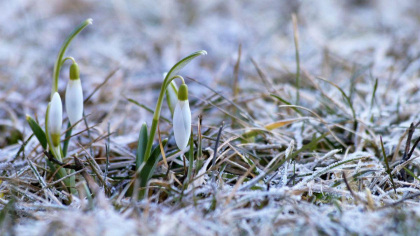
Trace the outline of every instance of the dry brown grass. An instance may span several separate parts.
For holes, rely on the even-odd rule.
[[[417,32],[420,25],[419,4],[415,1],[394,2],[389,0],[365,1],[302,1],[298,4],[284,1],[229,2],[214,0],[203,3],[192,1],[79,1],[67,3],[23,1],[4,1],[0,5],[0,72],[1,90],[0,121],[1,173],[0,224],[5,235],[245,235],[339,235],[356,234],[369,235],[418,234],[420,217],[419,196],[419,152],[416,146],[419,133],[409,124],[419,122],[420,48]],[[25,114],[29,114],[43,124],[46,105],[49,99],[54,59],[64,38],[76,24],[90,16],[95,22],[73,42],[67,54],[76,58],[80,66],[85,95],[93,94],[86,103],[86,124],[80,125],[70,143],[68,159],[64,163],[74,166],[73,158],[76,154],[85,167],[75,174],[77,194],[69,195],[47,166],[45,154],[26,123]],[[207,50],[209,55],[198,59],[181,72],[189,86],[193,121],[195,157],[192,182],[185,181],[189,163],[176,153],[169,110],[164,106],[159,127],[162,138],[170,138],[165,153],[169,168],[160,160],[146,191],[148,196],[141,200],[131,196],[132,191],[128,186],[134,174],[135,156],[138,135],[143,121],[150,125],[152,116],[149,110],[154,108],[163,73],[182,57],[201,48]],[[296,13],[297,20],[300,64],[296,65],[292,13]],[[200,129],[202,143],[202,155],[198,149],[198,115],[203,117]],[[62,73],[58,91],[64,92],[68,73]],[[214,143],[224,121],[218,145]]]

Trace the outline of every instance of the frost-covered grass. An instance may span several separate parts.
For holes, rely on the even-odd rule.
[[[276,235],[339,235],[356,234],[369,235],[420,234],[420,208],[418,130],[420,98],[418,91],[420,86],[420,43],[416,33],[420,25],[419,4],[415,1],[394,2],[390,0],[366,1],[302,1],[298,4],[285,1],[230,2],[214,0],[199,4],[193,1],[78,1],[73,4],[55,2],[43,3],[24,0],[0,2],[0,86],[1,90],[0,123],[0,165],[1,173],[0,224],[2,234],[33,235]],[[30,114],[43,128],[47,104],[50,100],[54,62],[63,40],[77,24],[90,16],[95,22],[75,39],[67,51],[79,63],[84,93],[86,119],[73,131],[63,169],[76,169],[72,176],[57,178],[47,164],[44,150],[26,122],[25,114]],[[194,162],[189,164],[190,150],[180,156],[174,139],[171,113],[165,100],[154,143],[169,138],[164,150],[166,162],[160,157],[152,176],[144,189],[136,181],[136,153],[140,131],[144,122],[150,126],[164,72],[185,56],[203,48],[209,55],[194,60],[180,72],[189,88],[189,100],[192,113],[193,147]],[[57,90],[63,99],[69,74],[61,73]],[[69,178],[75,178],[73,191],[63,186]],[[297,28],[293,26],[292,13],[296,13]],[[296,60],[296,38],[300,57]],[[75,155],[82,163],[74,163]]]

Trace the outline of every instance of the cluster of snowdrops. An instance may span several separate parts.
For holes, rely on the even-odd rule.
[[[69,193],[75,193],[75,176],[65,177],[70,175],[75,170],[62,168],[56,164],[50,161],[51,157],[61,163],[67,156],[67,149],[71,136],[72,130],[84,119],[83,105],[84,101],[82,85],[80,77],[79,67],[73,57],[65,57],[65,53],[72,40],[86,27],[92,23],[92,19],[87,19],[74,29],[74,31],[67,37],[60,50],[54,66],[53,79],[53,83],[50,102],[48,105],[45,118],[45,132],[34,119],[27,115],[27,120],[35,136],[39,141],[44,149],[47,156],[49,156],[48,164],[51,169],[56,172],[56,179],[63,178],[66,187]],[[161,150],[158,145],[153,149],[154,136],[156,132],[161,109],[165,95],[173,118],[173,130],[176,143],[180,150],[184,150],[188,146],[191,134],[191,112],[189,107],[188,94],[188,88],[182,76],[176,74],[193,59],[201,55],[207,55],[206,51],[198,51],[186,57],[174,65],[168,73],[165,73],[164,78],[154,113],[152,124],[149,130],[145,122],[140,131],[136,156],[136,173],[139,183],[138,187],[145,187],[148,181],[151,177],[156,166]],[[72,61],[69,73],[69,80],[66,88],[65,97],[65,107],[69,122],[64,141],[61,139],[63,122],[63,112],[62,101],[58,91],[58,82],[60,71],[63,65],[68,60]],[[174,82],[175,78],[181,80],[182,84],[178,88]],[[167,140],[165,140],[161,143],[166,144]]]

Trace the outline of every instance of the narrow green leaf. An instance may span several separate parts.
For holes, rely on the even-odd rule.
[[[287,105],[292,105],[291,103],[278,96],[274,94],[270,94],[270,96],[271,96],[286,104]],[[302,115],[302,112],[295,107],[290,107],[296,112],[301,115]]]
[[[372,109],[374,102],[377,89],[378,83],[378,79],[376,79],[375,82],[373,91],[370,104],[370,109]]]
[[[406,172],[418,181],[420,181],[420,179],[412,172],[407,168],[405,167],[403,167]]]
[[[26,115],[26,119],[34,134],[37,138],[40,143],[45,150],[46,150],[47,146],[47,139],[45,133],[42,129],[34,119],[32,119],[32,117],[28,115]]]
[[[156,145],[151,154],[145,165],[140,172],[139,179],[140,177],[140,187],[146,187],[149,180],[151,178],[154,171],[158,162],[159,158],[161,155],[161,150],[159,145]],[[162,139],[162,145],[165,149],[168,139],[164,139],[163,141]]]
[[[146,187],[149,180],[152,176],[156,167],[157,164],[160,156],[161,156],[161,150],[160,145],[156,145],[156,146],[152,151],[150,157],[146,160],[144,161],[146,162],[140,171],[140,172],[137,177],[138,179],[135,181],[139,181],[141,190],[139,192],[138,199],[142,199],[146,193],[145,188]],[[163,141],[162,139],[162,145],[164,149],[166,145],[168,140],[168,139],[164,139]]]
[[[189,166],[187,174],[187,183],[191,181],[192,175],[193,166],[194,162],[194,148],[193,137],[193,133],[191,129],[191,133],[189,143],[190,148],[188,156]]]
[[[350,97],[348,96],[347,95],[340,87],[332,82],[322,78],[318,77],[316,78],[319,79],[337,88],[345,99],[349,106],[351,110],[354,121],[356,121],[356,114],[351,101]]]
[[[76,186],[76,176],[74,175],[69,177],[67,182],[65,182],[70,192],[70,193],[75,194],[77,194],[77,190],[75,186]],[[75,172],[75,170],[73,170],[69,169],[68,172],[69,175]]]
[[[200,114],[199,119],[197,138],[197,147],[196,160],[195,171],[195,175],[197,175],[202,166],[203,162],[202,157],[202,135],[201,131],[202,123],[202,117]]]
[[[207,52],[203,50],[201,50],[196,52],[195,52],[184,58],[174,65],[171,69],[166,76],[165,81],[169,81],[169,79],[178,74],[179,71],[183,68],[195,58],[201,55],[207,55]]]
[[[148,140],[148,128],[146,123],[143,123],[139,134],[138,144],[136,156],[136,170],[140,167],[144,160],[144,157],[147,144]]]
[[[63,151],[63,157],[66,157],[69,143],[70,141],[70,137],[72,133],[72,128],[70,122],[68,122],[66,135],[65,136],[65,140],[63,142],[63,148],[62,153]]]

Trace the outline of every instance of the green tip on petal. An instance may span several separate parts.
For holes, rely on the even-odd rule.
[[[52,144],[53,142],[54,147],[56,147],[60,145],[60,134],[51,134]]]
[[[178,93],[178,98],[180,101],[184,101],[188,100],[188,86],[186,84],[182,84],[179,88]]]
[[[73,63],[70,68],[70,74],[69,76],[71,80],[76,80],[80,79],[80,76],[79,67],[77,63]]]

